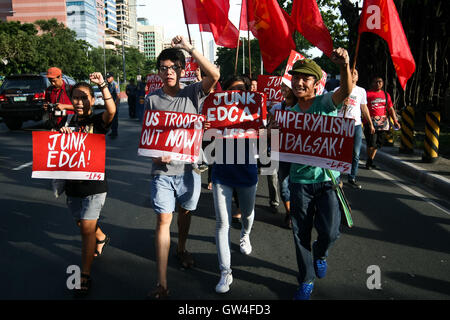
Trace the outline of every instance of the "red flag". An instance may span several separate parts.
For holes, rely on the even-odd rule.
[[[247,0],[242,0],[241,7],[240,19],[239,26],[239,30],[246,31],[248,30],[248,23],[247,18],[248,20],[247,9]]]
[[[258,39],[264,66],[267,72],[271,73],[279,66],[282,61],[288,57],[291,51],[295,49],[295,44],[292,37],[293,30],[293,26],[287,14],[278,4],[277,0],[246,0],[247,8],[244,13],[246,18],[242,18],[243,12],[241,9],[241,24],[248,21],[248,27],[254,36]]]
[[[333,43],[329,31],[324,23],[316,1],[314,0],[294,0],[291,15],[292,20],[295,24],[297,31],[303,35],[303,37],[330,57],[333,50]]]
[[[207,15],[202,5],[202,4],[201,0],[182,0],[183,7],[184,11],[185,20],[186,24],[202,24],[209,23],[209,20]]]
[[[199,24],[201,32],[202,31],[212,32],[216,43],[218,45],[230,48],[236,48],[239,35],[239,33],[237,29],[228,18],[229,6],[230,8],[229,1],[225,0],[206,1],[204,0],[183,0],[183,6],[185,14],[185,18],[186,24]]]
[[[393,0],[365,0],[362,11],[358,33],[371,32],[383,38],[387,42],[398,78],[404,91],[408,80],[414,72],[416,66],[406,37],[397,11]]]

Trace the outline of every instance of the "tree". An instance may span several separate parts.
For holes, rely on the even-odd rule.
[[[34,23],[40,28],[43,33],[39,36],[38,49],[39,54],[41,71],[45,70],[49,67],[53,66],[57,66],[62,69],[64,73],[69,75],[79,80],[88,79],[90,73],[94,71],[88,56],[88,52],[92,47],[85,41],[76,38],[76,32],[68,28],[62,23],[58,23],[56,19],[39,20]]]
[[[443,110],[445,93],[449,88],[449,72],[448,55],[450,40],[450,27],[446,20],[450,13],[448,0],[416,0],[412,1],[394,0],[401,21],[412,53],[416,63],[416,71],[408,82],[404,92],[398,82],[387,45],[384,40],[371,33],[363,33],[361,37],[357,65],[360,77],[360,85],[368,89],[370,77],[378,74],[385,78],[386,90],[390,92],[398,109],[410,105],[416,109],[416,113],[431,110]],[[349,27],[349,40],[351,48],[355,48],[359,19],[359,8],[351,0],[341,0],[340,10]],[[354,60],[354,50],[351,55]]]

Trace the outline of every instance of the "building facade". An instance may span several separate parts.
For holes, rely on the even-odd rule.
[[[67,25],[66,2],[65,0],[38,0],[40,1],[32,0],[0,0],[0,20],[5,21],[19,21],[23,23],[33,23],[37,20],[48,20],[54,18],[59,22]]]
[[[152,60],[156,59],[159,54],[164,48],[164,30],[162,26],[153,26],[148,24],[148,20],[144,18],[138,18],[138,26],[137,28],[138,32],[142,38],[141,46],[140,48],[147,59],[151,59]]]
[[[88,0],[79,0],[77,1],[67,1],[67,26],[76,32],[78,38],[86,41],[94,47],[101,46],[102,42],[99,43],[99,36],[98,15],[96,5],[96,1]]]

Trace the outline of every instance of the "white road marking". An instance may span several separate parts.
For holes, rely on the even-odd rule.
[[[404,185],[401,183],[397,181],[389,175],[386,174],[378,170],[372,170],[372,172],[374,172],[379,175],[385,179],[390,181],[401,188],[417,197],[421,198],[424,201],[430,204],[440,210],[444,212],[445,214],[450,215],[450,211],[444,207],[435,202],[424,195],[416,191],[409,187]]]
[[[17,171],[23,169],[32,165],[32,161],[27,163],[26,163],[17,167],[12,169],[13,171]]]

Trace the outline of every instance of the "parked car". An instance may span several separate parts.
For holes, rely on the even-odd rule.
[[[42,120],[45,112],[43,108],[45,97],[45,90],[50,84],[45,72],[38,74],[31,74],[13,75],[5,77],[0,89],[0,115],[8,128],[11,130],[21,129],[23,121],[32,120],[38,121]],[[68,85],[75,85],[75,80],[67,75],[61,76]]]

